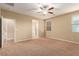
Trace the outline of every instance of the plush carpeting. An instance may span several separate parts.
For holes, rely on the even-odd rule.
[[[1,48],[0,51],[0,55],[7,56],[67,56],[65,55],[70,56],[75,55],[73,56],[77,55],[75,56],[79,55],[79,45],[77,44],[75,44],[67,42],[57,40],[53,39],[46,39],[42,38],[44,39],[35,39],[29,40],[22,42],[14,43],[10,42],[4,45],[4,48]]]

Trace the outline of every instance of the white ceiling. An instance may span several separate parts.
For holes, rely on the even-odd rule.
[[[59,15],[66,13],[72,12],[78,10],[79,10],[79,3],[52,3],[52,4],[54,7],[55,8],[53,12],[54,12],[55,15],[51,15],[51,14],[44,15],[41,13],[37,13],[35,10],[39,8],[39,3],[15,3],[15,6],[10,6],[6,4],[2,3],[0,3],[0,7],[4,9],[5,9],[15,12],[20,13],[26,15],[28,15],[39,18],[40,19],[45,19]]]

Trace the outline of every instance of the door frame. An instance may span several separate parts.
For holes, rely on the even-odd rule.
[[[33,39],[38,38],[39,38],[39,21],[34,19],[32,19],[32,37]],[[38,24],[36,24],[37,32],[37,37],[33,37],[33,21],[38,22]],[[36,32],[36,31],[35,30],[35,32]]]
[[[9,19],[14,20],[14,27],[15,25],[14,29],[15,27],[14,32],[14,40],[12,41],[16,42],[16,19],[7,18],[2,16],[1,18],[2,22],[2,26],[1,24],[2,28],[2,35],[1,33],[2,37],[2,49],[3,47],[4,42],[3,35],[3,20],[5,19]],[[7,36],[7,33],[6,34]]]

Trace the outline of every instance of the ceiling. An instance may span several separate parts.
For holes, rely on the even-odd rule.
[[[5,9],[15,12],[20,13],[25,15],[29,15],[40,19],[46,19],[52,17],[53,17],[66,13],[72,12],[78,10],[79,10],[79,3],[52,3],[52,4],[54,8],[54,10],[53,11],[55,15],[49,14],[43,15],[42,13],[38,13],[36,12],[39,7],[39,3],[14,3],[14,6],[9,5],[4,3],[0,3],[0,7],[4,9]]]

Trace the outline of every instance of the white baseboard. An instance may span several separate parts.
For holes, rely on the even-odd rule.
[[[39,39],[39,37],[34,37],[36,38],[30,38],[33,39]]]
[[[75,42],[63,39],[57,38],[48,38],[50,39],[54,39],[63,41],[72,43],[77,44],[79,44],[78,42]]]
[[[63,39],[57,38],[49,38],[47,39],[52,39],[59,40],[72,43],[77,44],[79,44],[79,42],[75,42]],[[18,42],[26,41],[26,40],[25,38],[25,40],[19,40],[15,42]],[[28,40],[32,40],[34,38],[27,38],[27,39]]]

